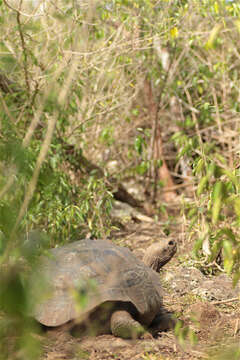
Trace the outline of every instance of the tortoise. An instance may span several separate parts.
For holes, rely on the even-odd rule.
[[[49,255],[42,258],[38,270],[37,277],[41,276],[50,288],[39,303],[35,306],[34,315],[35,319],[42,324],[49,327],[56,327],[68,323],[91,325],[96,324],[91,328],[104,327],[103,333],[111,331],[113,335],[125,338],[140,338],[152,324],[159,324],[159,330],[164,326],[161,322],[163,317],[162,289],[158,273],[160,268],[170,260],[176,251],[176,244],[174,240],[165,239],[153,244],[147,249],[142,262],[129,249],[116,245],[110,241],[85,239],[71,243],[61,247],[49,250]],[[35,277],[35,283],[39,283]]]

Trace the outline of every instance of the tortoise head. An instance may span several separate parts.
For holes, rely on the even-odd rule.
[[[164,239],[157,243],[155,243],[148,247],[145,254],[143,258],[143,262],[157,272],[159,272],[161,267],[165,265],[173,256],[176,252],[177,248],[177,245],[175,241],[171,239]]]

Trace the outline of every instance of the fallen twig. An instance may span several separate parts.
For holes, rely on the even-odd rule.
[[[216,302],[211,302],[211,304],[216,305],[221,304],[228,303],[236,301],[239,301],[240,299],[239,297],[235,297],[233,298],[224,300],[214,301]]]

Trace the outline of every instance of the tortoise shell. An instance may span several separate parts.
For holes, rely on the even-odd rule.
[[[37,275],[43,278],[48,286],[48,291],[44,295],[41,302],[36,306],[35,313],[35,318],[41,323],[47,326],[59,326],[71,320],[80,318],[93,310],[105,302],[125,302],[133,304],[139,315],[140,322],[148,326],[162,307],[162,290],[158,274],[138,259],[126,248],[118,246],[109,241],[101,240],[93,240],[87,239],[74,242],[58,248],[51,249],[48,256],[42,257]]]

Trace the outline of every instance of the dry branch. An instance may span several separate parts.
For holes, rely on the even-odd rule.
[[[162,134],[161,129],[158,118],[159,114],[159,110],[160,102],[157,103],[155,102],[151,84],[149,80],[146,80],[144,85],[145,101],[146,101],[152,125],[152,133],[150,155],[150,160],[153,160],[153,168],[154,186],[154,190],[152,196],[153,201],[157,200],[156,199],[157,191],[157,179],[159,178],[164,181],[167,188],[172,188],[174,185],[172,178],[167,166],[166,162],[164,158],[162,142]],[[176,198],[176,194],[173,190],[163,193],[164,198],[167,202],[171,201]],[[162,160],[162,165],[158,170],[157,164],[158,160]]]

